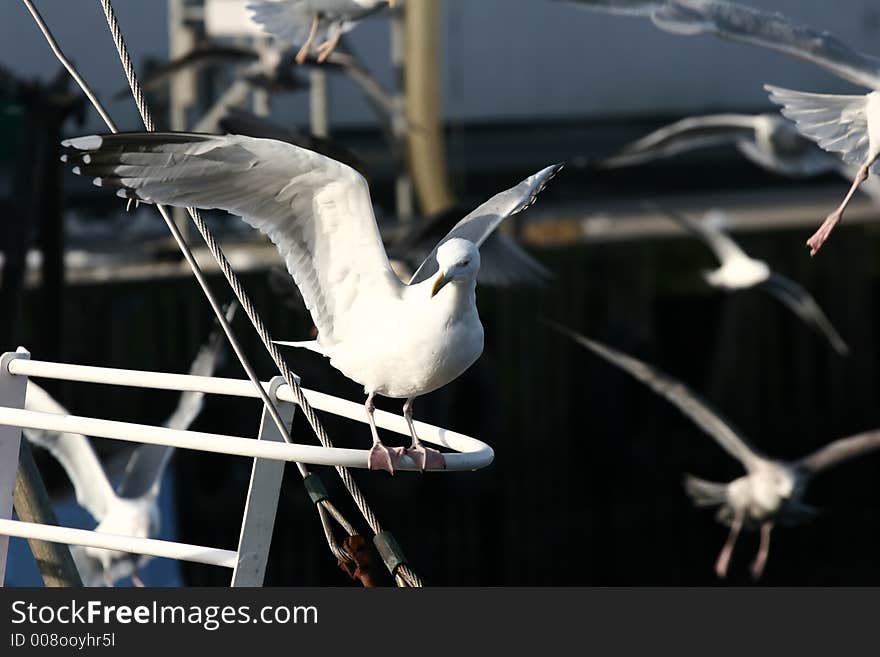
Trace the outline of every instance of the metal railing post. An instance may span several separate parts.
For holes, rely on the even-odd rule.
[[[231,587],[258,587],[263,585],[264,577],[270,548],[285,465],[283,461],[255,458],[253,465],[238,547],[238,560],[232,576]],[[280,375],[270,381],[268,391],[286,425],[290,426],[296,408],[295,404],[278,400],[277,391],[285,382]],[[285,442],[264,406],[258,439],[264,441]]]
[[[19,459],[19,448],[22,432],[19,426],[0,426],[0,519],[12,520],[13,502]],[[0,357],[0,406],[24,409],[27,384],[27,376],[13,376],[8,370],[9,363],[16,359],[30,359],[30,353],[20,346],[16,352],[7,352]],[[4,585],[9,537],[0,535],[0,586]]]

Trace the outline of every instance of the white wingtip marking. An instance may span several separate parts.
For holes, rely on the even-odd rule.
[[[70,139],[62,141],[62,146],[67,147],[74,148],[78,150],[96,150],[101,147],[103,140],[101,136],[97,135],[89,135]]]
[[[103,183],[102,178],[100,177],[95,177],[92,181],[94,185],[98,187],[102,187]]]
[[[90,155],[89,154],[85,154],[82,158],[82,162],[85,164],[90,164],[90,163],[92,159]]]
[[[117,196],[124,199],[128,199],[127,190],[123,189],[119,189],[116,193]]]
[[[60,161],[64,163],[68,162],[69,157],[65,154],[62,154],[60,157]]]
[[[76,175],[81,175],[81,170],[79,166],[76,166],[72,168],[72,172]]]

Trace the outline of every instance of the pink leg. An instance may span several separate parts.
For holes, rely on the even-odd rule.
[[[342,34],[341,30],[337,30],[334,36],[318,46],[318,53],[317,62],[321,63],[325,62],[336,48],[341,38]]]
[[[136,572],[131,575],[131,580],[135,587],[141,588],[145,588],[145,585],[143,581]]]
[[[368,462],[369,469],[373,470],[384,469],[393,475],[395,468],[398,464],[403,452],[403,448],[387,448],[380,440],[373,416],[374,410],[373,398],[374,394],[370,393],[367,398],[365,406],[373,439],[373,444],[369,453]]]
[[[405,403],[403,409],[404,416],[408,424],[412,440],[412,444],[406,451],[407,455],[412,458],[423,472],[427,469],[445,469],[446,465],[444,456],[437,450],[423,446],[417,435],[412,418],[412,410],[414,398],[409,398]]]
[[[312,45],[316,36],[319,24],[319,17],[316,15],[313,20],[309,35],[306,41],[298,52],[295,58],[296,63],[302,65],[306,60],[311,50]]]
[[[860,168],[850,189],[840,206],[828,216],[819,228],[807,242],[811,256],[815,256],[828,238],[833,230],[840,221],[852,198],[860,186],[869,176],[870,167],[874,163],[871,162]]]
[[[759,550],[751,567],[751,572],[753,579],[757,580],[761,578],[765,569],[769,554],[771,532],[773,528],[773,522],[764,522],[761,527],[761,533]]]
[[[743,513],[738,513],[734,518],[729,535],[719,555],[715,565],[715,572],[718,577],[722,579],[726,577],[733,549],[743,525]]]

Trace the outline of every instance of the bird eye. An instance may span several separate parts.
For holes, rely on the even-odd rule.
[[[461,262],[461,266],[468,266],[470,263],[470,259],[468,259]]]

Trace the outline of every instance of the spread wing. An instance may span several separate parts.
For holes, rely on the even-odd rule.
[[[728,263],[731,259],[748,257],[734,240],[721,230],[704,221],[696,221],[683,214],[665,208],[661,210],[670,218],[686,230],[695,235],[707,244],[721,263]]]
[[[251,63],[259,60],[259,53],[251,48],[235,45],[219,44],[208,42],[197,45],[187,53],[152,69],[144,74],[141,78],[141,85],[144,90],[154,90],[183,71],[190,70],[198,70],[206,66],[225,64],[232,64]],[[132,91],[127,87],[115,94],[115,98],[129,97]]]
[[[773,272],[767,280],[759,284],[760,287],[777,298],[791,310],[806,324],[825,337],[839,355],[848,355],[849,347],[840,335],[814,298],[803,288],[793,281]]]
[[[346,329],[354,330],[360,312],[369,312],[370,298],[376,295],[400,296],[403,286],[390,267],[373,213],[368,186],[363,177],[349,167],[319,154],[282,142],[234,135],[218,136],[178,133],[132,133],[115,135],[82,137],[63,142],[66,160],[75,165],[74,172],[94,178],[96,185],[115,188],[120,196],[153,203],[223,209],[237,215],[269,237],[279,251],[300,290],[318,331],[322,346],[329,347],[344,339]]]
[[[143,496],[149,493],[157,494],[165,468],[174,452],[174,448],[160,445],[140,445],[133,452],[126,466],[123,478],[118,489],[118,494],[123,497],[133,498]],[[218,325],[212,332],[205,344],[200,348],[190,367],[189,374],[195,376],[211,377],[214,372],[226,339]],[[185,391],[181,393],[177,407],[164,424],[168,428],[186,431],[200,414],[204,404],[204,392]],[[237,303],[232,303],[226,308],[226,320],[231,323],[237,309]]]
[[[302,46],[308,38],[316,13],[305,0],[254,0],[248,4],[253,20],[262,27],[264,31],[285,43],[297,46]],[[326,40],[328,26],[326,21],[321,21],[316,35],[317,43]]]
[[[782,106],[782,114],[796,123],[799,130],[827,151],[840,153],[846,163],[852,165],[862,165],[866,163],[870,145],[867,116],[869,96],[859,95],[817,94],[790,90],[765,84],[765,88],[770,94],[770,99],[775,103]]]
[[[873,431],[852,436],[834,441],[798,461],[797,465],[812,474],[836,465],[842,462],[880,449],[880,431]]]
[[[553,328],[617,367],[623,370],[675,405],[680,411],[711,437],[724,449],[743,464],[747,471],[752,471],[763,459],[740,435],[735,429],[703,400],[685,385],[645,363],[552,322],[546,322]]]
[[[101,521],[107,510],[110,500],[114,498],[115,494],[98,457],[87,437],[81,434],[63,432],[59,433],[35,429],[25,428],[22,432],[30,442],[49,451],[65,470],[73,486],[78,504],[87,510],[97,522]],[[31,411],[69,416],[69,412],[40,386],[29,380],[27,385],[26,402],[25,408]]]
[[[713,115],[690,117],[663,127],[627,145],[616,154],[602,161],[601,166],[612,168],[631,166],[663,158],[667,158],[688,151],[725,144],[734,144],[745,140],[754,141],[756,116],[737,114]]]
[[[531,205],[550,180],[562,169],[563,165],[557,164],[544,169],[511,188],[494,196],[457,223],[435,246],[413,275],[410,285],[427,280],[438,271],[436,256],[438,248],[447,241],[454,238],[465,238],[480,247],[505,219],[526,209]]]
[[[322,11],[312,5],[320,5],[312,0],[253,0],[247,5],[254,21],[262,26],[265,32],[288,44],[300,46],[306,42],[314,20],[317,15],[319,19],[315,43],[323,42],[330,36],[335,24],[340,31],[344,33],[352,29],[358,21],[384,8],[383,2],[366,9],[353,0],[348,3],[348,8],[342,9],[343,3],[337,1],[327,4],[332,6]]]
[[[764,11],[734,3],[715,0],[671,0],[651,2],[639,2],[635,0],[579,0],[575,3],[582,7],[600,11],[650,17],[659,28],[682,35],[713,34],[719,37],[775,50],[812,63],[856,84],[873,89],[880,86],[880,60],[852,49],[832,34],[793,22],[782,14]]]

